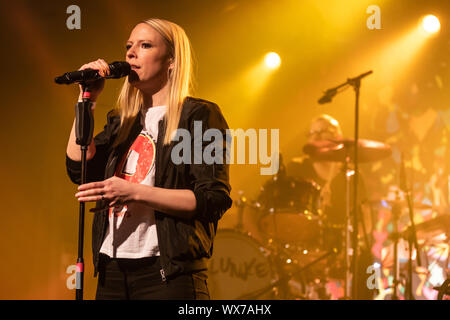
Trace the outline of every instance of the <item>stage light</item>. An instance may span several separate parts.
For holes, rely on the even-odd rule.
[[[422,28],[427,32],[431,34],[438,32],[440,29],[440,22],[438,18],[436,16],[432,15],[426,15],[422,20]]]
[[[277,53],[273,52],[270,52],[266,54],[264,60],[266,66],[270,69],[275,69],[279,67],[281,63],[281,59],[279,55]]]

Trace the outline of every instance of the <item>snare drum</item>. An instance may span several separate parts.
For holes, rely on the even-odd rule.
[[[273,299],[274,295],[273,290],[266,290],[262,295],[252,295],[253,292],[269,287],[274,279],[274,270],[271,260],[270,252],[262,246],[253,238],[246,234],[229,229],[219,229],[214,240],[213,254],[208,266],[208,286],[210,293],[211,299],[222,300],[251,299]]]

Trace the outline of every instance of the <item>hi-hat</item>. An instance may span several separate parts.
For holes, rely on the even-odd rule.
[[[353,161],[355,144],[353,139],[336,139],[334,140],[327,140],[308,143],[304,146],[303,151],[316,161],[324,161],[345,162],[347,158],[351,161]],[[376,141],[364,139],[358,139],[358,162],[371,162],[380,160],[389,157],[392,153],[391,147],[384,143]]]

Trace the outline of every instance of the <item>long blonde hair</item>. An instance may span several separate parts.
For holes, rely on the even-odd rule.
[[[169,87],[167,111],[165,117],[166,132],[164,138],[164,144],[169,144],[173,134],[178,127],[183,104],[184,100],[190,93],[192,82],[192,55],[190,42],[184,30],[178,25],[166,20],[153,18],[140,22],[148,25],[157,31],[163,38],[166,43],[172,61],[173,67],[169,72],[168,81]],[[118,98],[116,107],[121,119],[121,125],[119,134],[114,144],[116,146],[126,140],[135,121],[143,105],[143,96],[141,91],[130,84],[127,77],[125,80]]]

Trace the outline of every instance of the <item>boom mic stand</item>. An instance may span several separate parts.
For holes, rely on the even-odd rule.
[[[89,88],[85,83],[81,83],[83,90],[83,96],[82,100],[76,104],[76,121],[75,125],[76,143],[80,145],[81,153],[81,184],[86,183],[87,175],[87,150],[92,140],[94,125],[94,121],[92,111],[92,106],[93,104],[90,98],[90,93]],[[85,202],[79,202],[79,224],[78,247],[78,255],[76,267],[76,300],[83,300],[84,278],[84,260],[83,256],[84,236]]]
[[[337,94],[339,89],[344,90],[345,88],[350,86],[354,88],[355,94],[355,121],[354,144],[354,155],[353,153],[354,170],[353,211],[354,211],[353,216],[352,226],[350,225],[349,208],[347,208],[347,214],[346,239],[348,239],[348,233],[352,231],[352,248],[349,248],[348,241],[345,242],[347,243],[346,250],[346,258],[347,262],[348,256],[352,255],[352,279],[351,294],[347,285],[345,295],[348,300],[350,297],[357,298],[357,286],[355,283],[357,271],[358,239],[358,220],[356,211],[358,207],[357,189],[359,176],[358,171],[358,149],[359,127],[359,99],[360,95],[361,79],[373,73],[373,71],[371,70],[353,78],[348,78],[346,82],[327,90],[322,98],[317,101],[321,104],[331,102],[332,98]],[[347,276],[348,272],[346,272],[346,285],[349,281]]]

